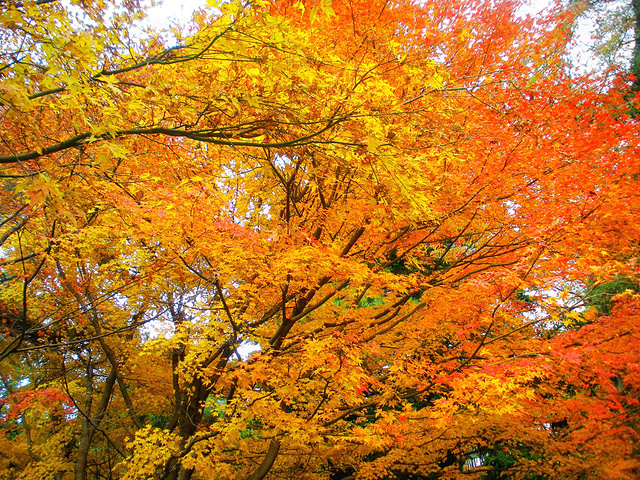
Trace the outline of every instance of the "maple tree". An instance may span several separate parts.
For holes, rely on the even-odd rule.
[[[597,76],[569,76],[563,59],[572,15],[559,7],[535,19],[518,14],[519,2],[286,1],[232,2],[196,14],[191,33],[173,31],[174,44],[135,29],[140,5],[86,1],[75,7],[58,2],[5,2],[1,6],[1,214],[0,470],[5,478],[239,479],[516,478],[636,478],[640,382],[638,338],[638,123],[626,114],[624,82],[616,86]]]

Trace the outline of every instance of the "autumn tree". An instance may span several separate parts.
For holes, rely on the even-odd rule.
[[[196,13],[190,32],[154,37],[135,27],[140,6],[87,1],[73,7],[59,2],[2,3],[1,130],[1,219],[0,468],[5,478],[239,479],[520,478],[637,478],[638,342],[638,124],[626,115],[624,92],[599,77],[570,78],[563,60],[573,15],[559,7],[535,19],[519,15],[519,2],[285,1],[231,2]],[[598,309],[595,294],[620,277],[630,286],[609,295],[607,309]]]

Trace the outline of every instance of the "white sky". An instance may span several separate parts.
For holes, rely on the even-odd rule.
[[[184,24],[188,22],[194,10],[206,6],[206,0],[164,0],[162,4],[153,9],[149,17],[150,22],[154,25],[160,26],[167,25],[174,21]],[[541,10],[549,3],[548,0],[529,0],[530,8],[525,9],[527,13],[535,13]]]
[[[184,26],[189,22],[194,11],[206,5],[206,0],[164,0],[162,4],[150,10],[148,20],[151,25],[160,29],[166,28],[175,23]],[[578,71],[586,72],[597,68],[596,63],[589,49],[589,44],[592,44],[590,37],[590,32],[593,27],[586,22],[582,22],[574,41],[574,47],[572,52],[572,56],[574,67]],[[534,15],[544,9],[549,4],[549,0],[528,0],[529,6],[522,9],[523,13],[528,13]]]
[[[198,8],[206,6],[206,0],[164,0],[162,4],[150,10],[149,18],[148,19],[151,24],[158,27],[163,27],[168,26],[176,21],[181,24],[185,24],[190,20],[192,13]]]

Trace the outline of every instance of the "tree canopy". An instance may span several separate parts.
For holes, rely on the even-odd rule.
[[[293,478],[313,480],[436,479],[633,479],[639,477],[640,303],[638,280],[640,161],[637,120],[628,114],[627,79],[569,74],[565,58],[574,14],[558,5],[535,18],[521,14],[520,1],[291,0],[228,1],[196,13],[190,31],[148,36],[138,25],[141,12],[138,2],[0,1],[0,323],[0,476],[12,480],[160,479],[164,480]]]

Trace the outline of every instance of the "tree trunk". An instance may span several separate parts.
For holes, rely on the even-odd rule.
[[[632,0],[632,6],[634,18],[634,48],[633,50],[630,68],[630,72],[633,76],[633,81],[631,85],[631,94],[633,98],[640,90],[640,0]],[[631,108],[634,116],[637,116],[640,111],[634,103]]]
[[[74,480],[87,480],[87,474],[88,454],[92,439],[98,426],[103,418],[108,406],[115,383],[117,375],[116,370],[112,368],[103,388],[99,405],[93,418],[90,418],[90,411],[85,412],[82,424],[82,431],[75,464],[74,469]],[[90,397],[92,394],[92,386],[88,387]],[[89,382],[91,381],[92,375],[89,375]],[[93,368],[90,362],[89,368]]]

